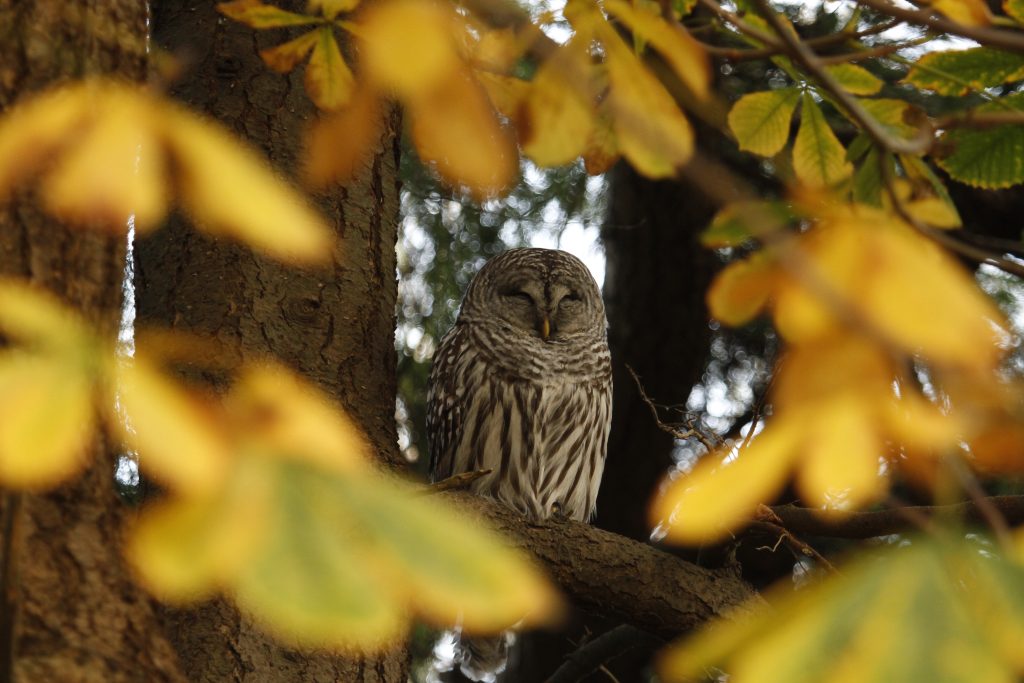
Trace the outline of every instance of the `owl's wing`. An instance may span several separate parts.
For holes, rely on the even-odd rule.
[[[443,338],[435,355],[428,382],[427,429],[430,454],[430,474],[432,481],[442,480],[453,475],[454,452],[458,444],[458,436],[461,432],[464,409],[462,404],[465,398],[461,389],[461,379],[458,366],[459,358],[467,342],[466,332],[458,323]]]

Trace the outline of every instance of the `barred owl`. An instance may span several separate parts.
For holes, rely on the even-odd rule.
[[[432,479],[439,480],[462,472],[489,469],[493,472],[472,483],[473,492],[499,500],[533,519],[543,519],[556,512],[585,522],[593,513],[604,464],[611,416],[612,386],[605,312],[599,289],[583,262],[563,251],[530,248],[507,251],[489,261],[471,282],[454,327],[442,338],[429,379],[427,430],[430,443]],[[483,647],[489,641],[474,639],[466,646],[467,673],[494,666],[505,648]]]

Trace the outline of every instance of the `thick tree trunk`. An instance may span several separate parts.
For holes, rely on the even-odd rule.
[[[613,420],[607,463],[598,500],[597,526],[637,539],[647,539],[651,528],[645,513],[656,486],[671,463],[672,437],[657,427],[648,406],[644,404],[627,366],[637,372],[646,393],[661,405],[685,404],[692,386],[699,381],[705,369],[710,335],[704,296],[717,262],[715,255],[698,244],[697,235],[709,222],[715,210],[708,197],[683,181],[655,181],[642,177],[626,164],[618,164],[611,174],[609,211],[601,232],[607,258],[604,294],[609,320],[609,343],[612,351],[615,386]]]
[[[6,493],[0,505],[4,604],[0,608],[0,678],[26,683],[45,681],[182,681],[173,650],[163,638],[154,605],[131,580],[119,554],[124,509],[114,491],[113,456],[102,439],[97,438],[89,454],[93,464],[83,478],[44,495]],[[72,4],[63,0],[0,0],[0,109],[7,109],[17,97],[68,79],[103,73],[138,81],[145,75],[146,7],[136,0],[97,0]],[[0,274],[27,278],[53,291],[80,311],[113,342],[119,320],[125,237],[69,230],[35,208],[27,191],[0,210]]]
[[[399,462],[394,417],[395,391],[394,310],[397,295],[395,253],[398,206],[396,118],[392,118],[375,154],[355,180],[317,203],[337,230],[338,242],[329,267],[304,271],[277,264],[244,248],[197,234],[180,219],[136,246],[138,323],[163,325],[213,336],[236,361],[272,354],[313,379],[340,401],[368,435],[381,459],[396,467]],[[276,167],[289,176],[295,172],[303,129],[315,113],[301,86],[301,73],[283,76],[271,72],[259,61],[258,50],[292,37],[280,31],[261,34],[219,16],[207,0],[161,0],[153,5],[154,43],[184,58],[189,70],[173,93],[193,108],[211,114],[239,136],[262,148]],[[405,648],[369,660],[293,652],[279,646],[258,631],[227,604],[220,601],[197,610],[168,612],[168,624],[188,675],[193,682],[248,681],[405,681]]]

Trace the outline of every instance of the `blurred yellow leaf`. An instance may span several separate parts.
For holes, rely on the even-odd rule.
[[[42,187],[43,199],[53,212],[70,221],[94,222],[123,232],[130,216],[134,215],[134,223],[141,228],[157,225],[168,209],[169,191],[159,140],[156,136],[149,108],[141,105],[137,94],[121,89],[109,89],[105,95],[102,116],[97,118],[88,133],[70,142],[65,150],[60,163],[45,180]]]
[[[472,62],[482,68],[479,73],[506,72],[511,71],[517,61],[522,55],[527,45],[527,39],[517,34],[514,28],[493,29],[486,27],[479,28],[480,38],[472,48]]]
[[[170,152],[176,161],[181,201],[204,230],[231,235],[280,259],[296,261],[324,261],[329,255],[333,237],[319,216],[297,192],[276,176],[255,152],[241,145],[224,130],[182,111],[167,106],[163,111],[163,130]]]
[[[389,0],[375,4],[365,14],[359,24],[357,35],[361,42],[360,62],[368,77],[383,89],[392,90],[400,96],[414,98],[436,91],[447,80],[458,77],[463,67],[454,45],[455,22],[451,9],[430,0]]]
[[[202,494],[220,487],[228,471],[231,457],[228,441],[222,425],[217,424],[217,416],[195,396],[186,391],[179,383],[164,375],[141,354],[129,361],[113,361],[116,395],[110,397],[110,402],[119,404],[124,414],[111,413],[110,420],[113,429],[130,448],[139,452],[142,468],[161,483],[177,492]]]
[[[847,91],[856,95],[872,95],[878,93],[884,85],[883,81],[865,68],[855,64],[847,63],[842,63],[826,67],[827,72]]]
[[[245,568],[254,554],[266,546],[272,504],[273,472],[264,460],[252,458],[235,459],[231,475],[224,479],[225,486],[212,495],[177,497],[162,500],[145,507],[129,531],[125,554],[143,584],[160,599],[174,603],[184,603],[203,599],[230,585]]]
[[[317,40],[305,73],[305,87],[313,102],[321,109],[328,111],[335,111],[349,104],[355,85],[355,78],[342,56],[340,49],[331,28],[325,26],[317,30]]]
[[[80,355],[95,347],[97,342],[83,320],[73,311],[62,304],[53,294],[24,282],[0,278],[0,330],[12,340],[31,347],[57,351],[63,355]]]
[[[483,86],[491,102],[497,111],[509,119],[515,119],[519,114],[521,106],[530,91],[530,83],[519,79],[483,71],[477,71],[474,75],[479,83]]]
[[[659,15],[619,0],[604,0],[603,6],[613,16],[620,21],[634,34],[649,42],[672,68],[681,81],[696,95],[702,98],[707,96],[710,80],[710,70],[707,55],[699,45],[681,26],[671,25]]]
[[[511,184],[518,170],[518,154],[509,132],[501,125],[482,88],[466,74],[461,72],[439,85],[437,89],[407,102],[407,111],[411,119],[412,138],[422,159],[433,164],[442,177],[449,183],[467,185],[478,199],[499,194]]]
[[[783,88],[769,91],[750,93],[743,96],[734,104],[728,115],[729,128],[735,135],[740,148],[764,156],[773,156],[782,150],[789,138],[792,117],[801,94],[794,88]]]
[[[91,380],[81,369],[52,357],[29,355],[15,350],[0,354],[0,481],[5,487],[35,489],[51,487],[76,475],[85,467],[94,430],[93,384]]]
[[[308,56],[310,52],[320,39],[322,29],[320,30],[311,30],[292,40],[274,47],[262,50],[260,56],[266,65],[275,72],[282,73],[288,73]]]
[[[986,26],[992,23],[992,16],[984,0],[934,0],[932,7],[956,22],[970,26]]]
[[[821,110],[809,92],[803,92],[800,123],[793,149],[793,167],[797,177],[801,182],[810,187],[832,186],[852,175],[852,166],[846,159],[846,151],[829,126]]]
[[[801,428],[791,422],[767,427],[744,448],[710,454],[698,463],[693,471],[672,482],[668,488],[656,498],[651,511],[651,522],[663,525],[669,539],[676,542],[696,544],[718,540],[750,519],[758,505],[770,502],[790,474],[794,461]]]
[[[360,432],[342,412],[321,392],[292,372],[279,365],[265,364],[248,367],[238,379],[226,401],[242,440],[259,444],[261,448],[274,450],[279,456],[304,459],[330,470],[345,472],[362,470],[367,467],[371,456],[367,442]]]
[[[1022,630],[1024,572],[988,547],[957,539],[911,538],[906,543],[864,556],[821,583],[794,593],[789,585],[779,586],[771,597],[772,608],[756,607],[753,615],[739,615],[731,622],[717,621],[670,651],[662,659],[660,670],[668,681],[703,680],[707,668],[720,665],[734,683],[878,683],[885,681],[927,681],[931,683],[1011,683],[1022,664],[1019,646]]]
[[[730,326],[737,326],[748,322],[763,309],[774,292],[777,275],[777,264],[765,253],[759,252],[750,258],[731,263],[716,276],[707,293],[707,302],[709,311],[713,317]]]
[[[233,0],[235,1],[218,3],[217,10],[226,16],[254,28],[261,29],[312,24],[321,22],[319,18],[286,11],[272,5],[265,4],[259,0]]]
[[[319,118],[309,130],[306,139],[306,165],[304,173],[308,181],[315,187],[323,187],[332,182],[345,182],[356,175],[360,169],[366,166],[379,144],[383,128],[384,113],[378,95],[365,88],[358,88],[345,108],[331,115]]]
[[[576,159],[584,150],[591,136],[595,106],[588,94],[586,87],[575,84],[566,77],[573,73],[586,74],[585,53],[571,45],[564,47],[540,66],[531,82],[517,120],[523,152],[541,166],[556,166],[566,164]]]
[[[348,518],[355,519],[373,533],[381,573],[389,577],[419,614],[436,624],[460,623],[467,632],[493,632],[521,621],[528,625],[549,623],[560,613],[560,599],[529,561],[484,529],[459,516],[439,502],[395,481],[373,476],[358,480],[339,480],[340,494],[333,498],[344,504],[339,512]]]
[[[615,31],[606,25],[599,36],[606,50],[606,64],[611,87],[607,100],[619,149],[624,156],[643,174],[653,178],[673,176],[689,159],[693,151],[693,134],[690,125],[664,87],[640,62]]]
[[[588,143],[583,153],[583,159],[586,172],[590,175],[598,175],[609,171],[620,157],[620,150],[611,124],[599,112],[593,126]]]
[[[324,16],[329,19],[333,19],[340,13],[345,13],[353,11],[359,4],[360,0],[309,0],[308,5],[308,11],[311,12],[321,11]]]

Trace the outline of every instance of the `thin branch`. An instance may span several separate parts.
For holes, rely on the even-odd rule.
[[[935,15],[931,9],[908,9],[896,6],[887,0],[856,0],[860,4],[902,21],[925,26],[937,32],[956,35],[974,40],[983,45],[1018,52],[1024,53],[1024,36],[1020,32],[969,26]]]
[[[861,50],[837,55],[819,56],[818,59],[821,64],[826,66],[845,63],[850,63],[889,56],[899,51],[917,46],[932,39],[928,36],[901,43],[884,44]]]
[[[814,78],[842,107],[879,146],[891,152],[917,155],[928,150],[933,142],[933,131],[928,127],[920,128],[914,139],[895,138],[865,110],[860,104],[824,67],[817,55],[796,36],[771,7],[767,0],[754,0],[764,17],[773,28],[781,41],[785,44],[790,55],[806,69]]]
[[[863,539],[905,532],[910,528],[929,522],[933,517],[959,518],[971,523],[986,523],[985,515],[975,500],[951,505],[898,507],[885,510],[851,513],[840,518],[823,517],[818,510],[789,505],[775,506],[770,509],[781,521],[783,528],[795,534],[833,538]],[[1010,526],[1024,522],[1024,496],[995,496],[985,498],[985,505],[996,511]]]
[[[657,426],[660,430],[669,434],[674,438],[681,441],[692,437],[697,439],[710,452],[722,445],[691,425],[684,431],[661,421],[658,411],[656,406],[646,393],[638,376],[631,366],[627,364],[626,368],[632,377],[636,385],[642,401],[647,405]]]
[[[780,541],[786,544],[789,549],[796,555],[813,560],[821,566],[829,573],[835,575],[839,574],[835,566],[808,544],[795,536],[790,530],[786,528],[770,508],[762,506],[758,513],[761,518],[751,524],[750,528],[777,535]],[[768,521],[772,519],[779,521]]]
[[[776,51],[783,51],[783,45],[774,37],[749,24],[737,15],[722,7],[719,3],[714,0],[698,0],[698,2],[733,26],[741,33],[771,48]]]
[[[605,663],[638,646],[659,646],[662,641],[641,630],[626,624],[621,624],[579,646],[575,651],[568,655],[565,661],[544,683],[575,683],[582,680],[590,674],[600,670]]]
[[[951,458],[948,462],[954,474],[958,479],[963,489],[975,504],[980,515],[992,531],[1004,552],[1009,554],[1013,546],[1013,540],[1006,520],[995,507],[986,496],[977,479],[960,458]]]
[[[969,110],[964,112],[948,115],[934,120],[933,124],[936,129],[945,129],[962,127],[983,128],[1005,125],[1024,125],[1024,112],[1018,111],[985,111]]]
[[[493,472],[493,469],[485,469],[460,473],[429,485],[426,489],[422,491],[422,495],[433,495],[447,491],[468,489],[473,482]]]

